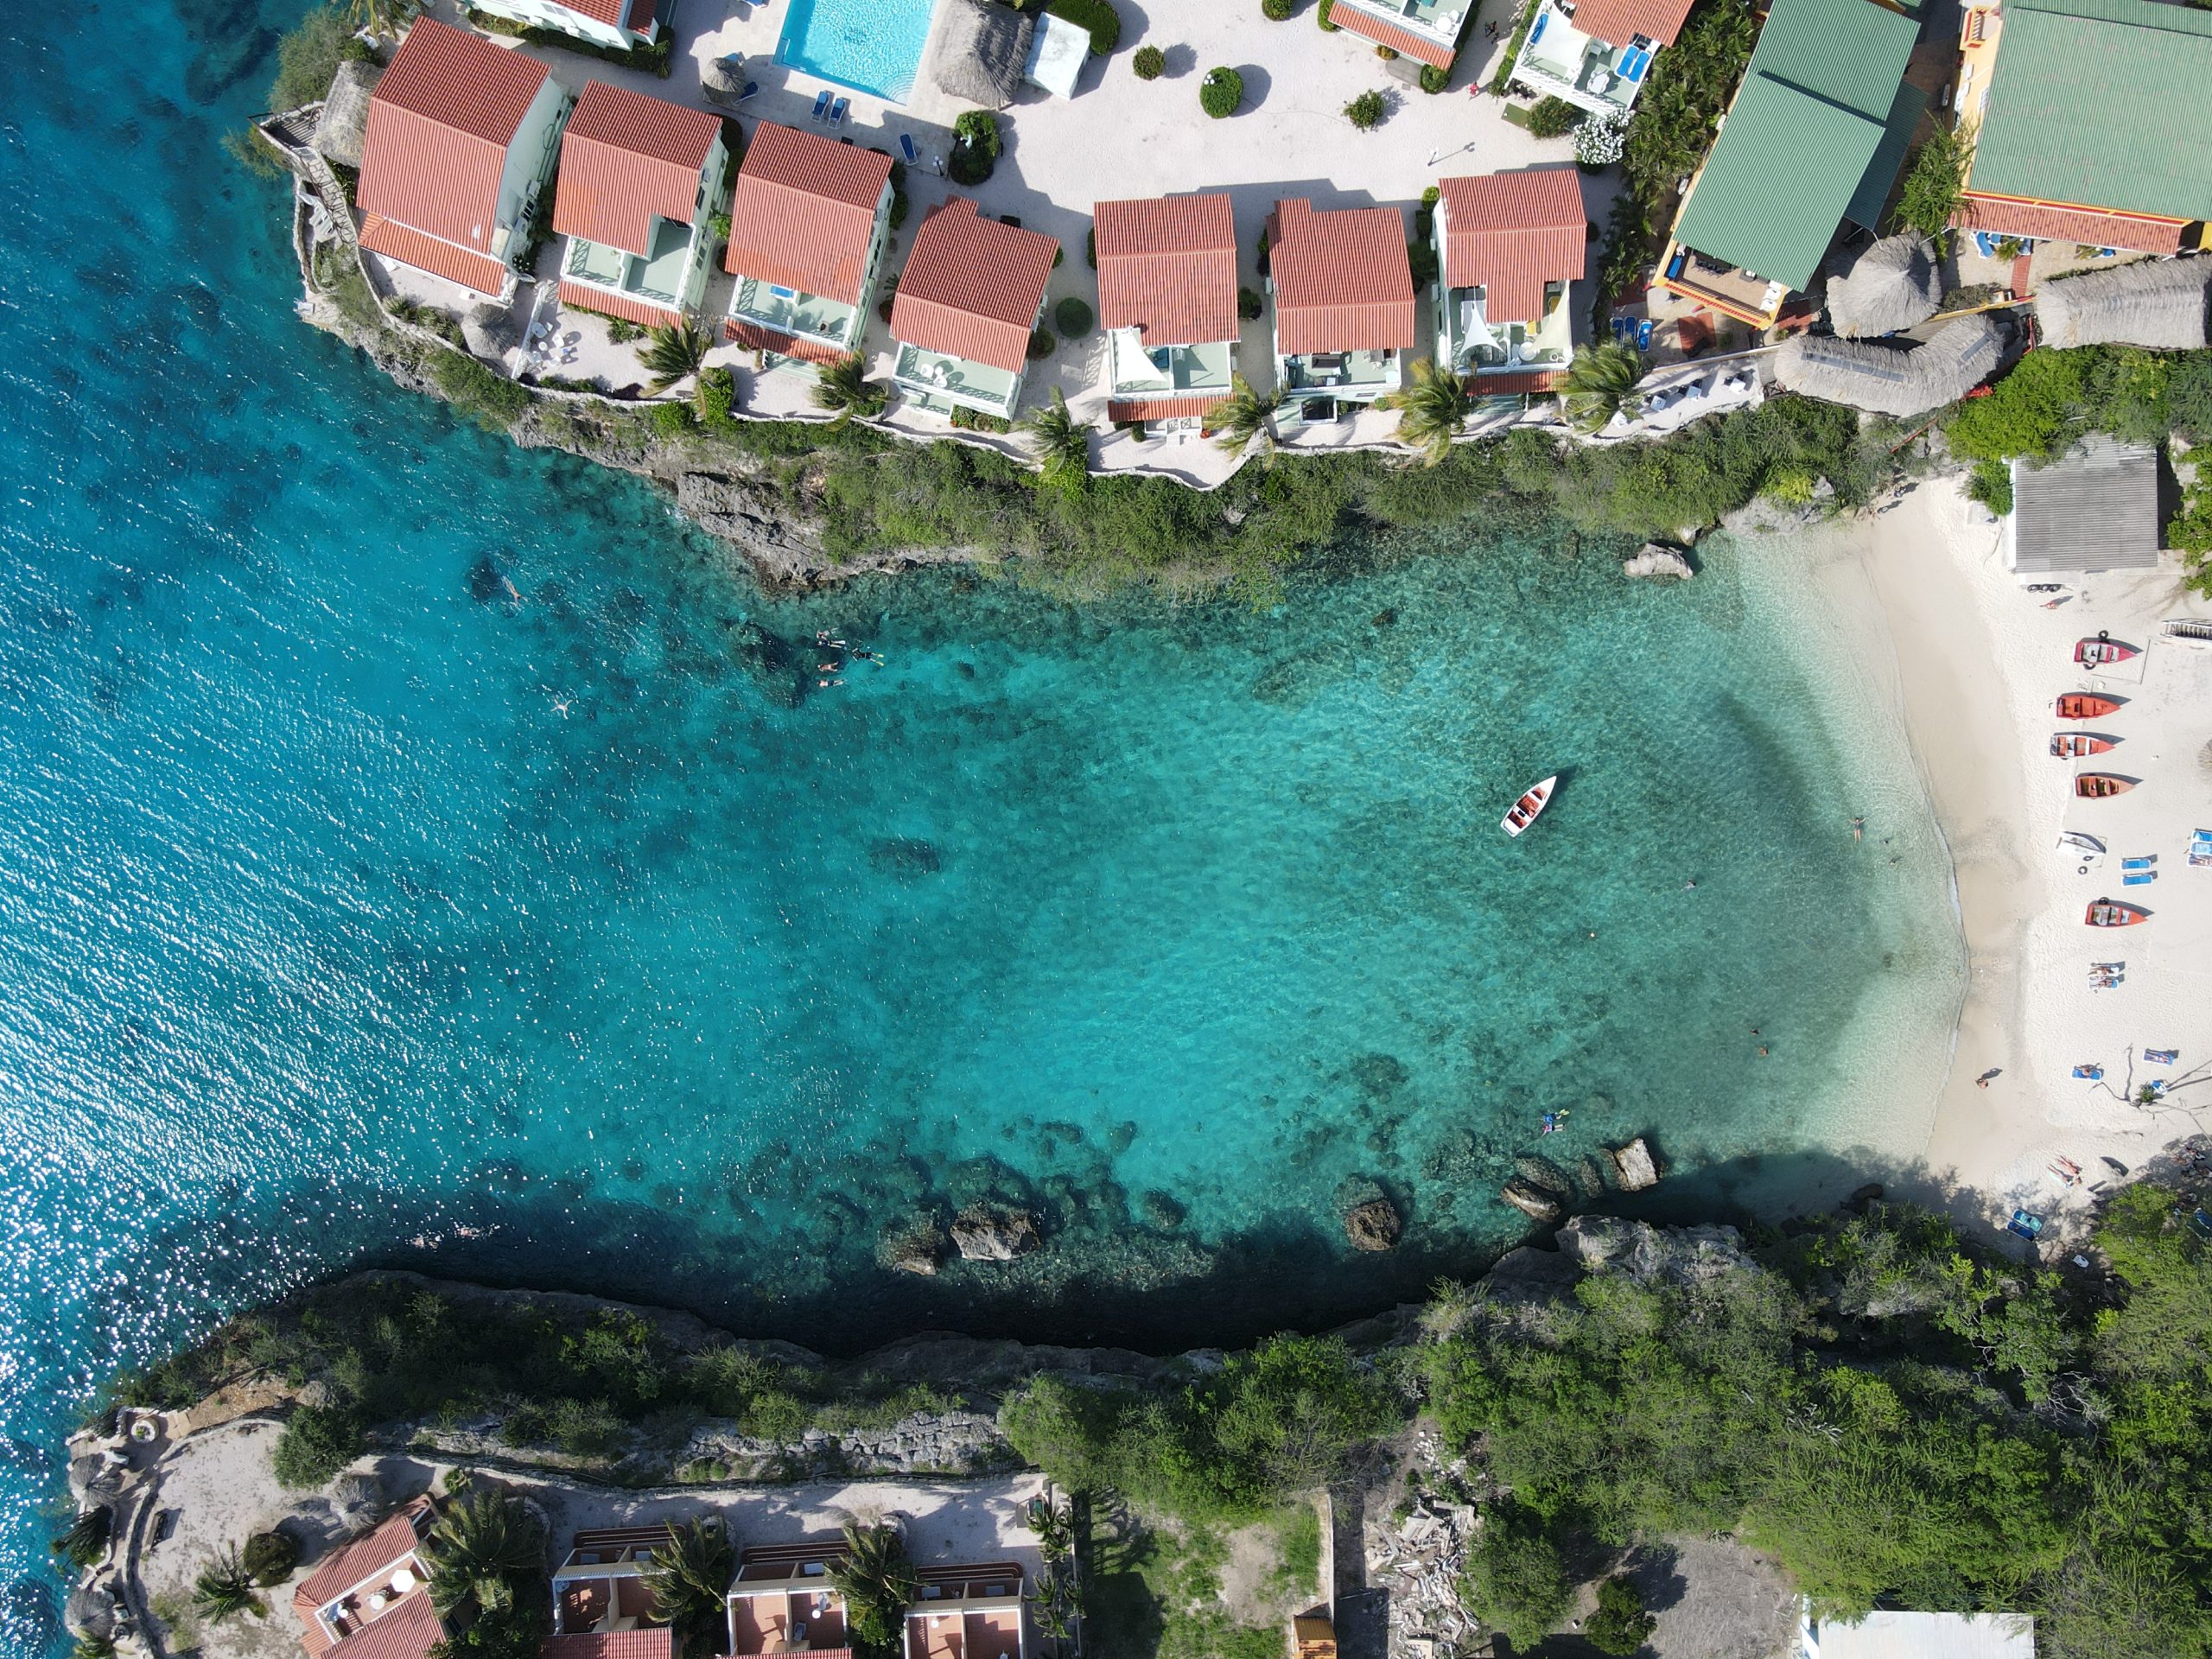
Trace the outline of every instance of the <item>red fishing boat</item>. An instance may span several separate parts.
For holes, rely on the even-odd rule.
[[[2134,780],[2112,774],[2099,772],[2086,772],[2077,776],[2075,780],[2075,792],[2078,798],[2088,799],[2110,798],[2126,792],[2135,786]]]
[[[1554,774],[1535,785],[1518,799],[1502,821],[1502,827],[1510,837],[1518,837],[1543,811],[1555,789],[1558,778]]]
[[[2052,734],[2049,751],[2053,757],[2075,758],[2108,752],[2115,747],[2116,740],[2089,733],[2063,733]]]
[[[2093,638],[2086,637],[2078,641],[2074,652],[2075,664],[2094,669],[2107,667],[2132,659],[2140,654],[2139,648],[2124,642],[2113,640],[2107,632],[2101,631]]]
[[[2101,897],[2089,905],[2085,913],[2085,924],[2094,927],[2107,928],[2129,926],[2139,924],[2147,919],[2147,913],[2136,906]]]
[[[2092,693],[2071,693],[2060,695],[2056,701],[2056,717],[2064,720],[2082,720],[2099,717],[2117,712],[2122,705],[2122,700]]]

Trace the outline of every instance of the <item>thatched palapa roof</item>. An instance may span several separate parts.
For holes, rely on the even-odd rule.
[[[1997,367],[2004,339],[1999,328],[1986,315],[1959,319],[1942,326],[1929,340],[1910,350],[1893,345],[1799,335],[1783,346],[1776,357],[1776,380],[1784,390],[1853,408],[1902,417],[1922,413],[1961,397]]]
[[[993,111],[1010,105],[1022,84],[1034,25],[1033,18],[990,0],[950,0],[938,25],[934,73],[938,87],[950,95]]]
[[[370,98],[383,71],[375,64],[351,60],[341,63],[324,102],[313,138],[314,147],[329,162],[356,169],[360,168]]]
[[[1851,337],[1879,336],[1916,326],[1937,311],[1942,291],[1942,277],[1929,243],[1916,235],[1891,237],[1864,248],[1847,271],[1832,279],[1827,288],[1829,317],[1837,334]]]
[[[2201,349],[2207,346],[2207,289],[2212,283],[2212,257],[2180,257],[2149,260],[2048,282],[2034,296],[2035,310],[2044,343],[2062,348],[2114,342],[2163,349]]]

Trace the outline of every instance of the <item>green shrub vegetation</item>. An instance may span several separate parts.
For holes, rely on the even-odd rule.
[[[1315,16],[1318,27],[1324,32],[1337,32],[1341,27],[1333,22],[1331,15],[1334,0],[1318,0]]]
[[[1380,125],[1387,114],[1387,105],[1380,92],[1370,90],[1358,95],[1345,106],[1344,112],[1355,129],[1363,131],[1370,131]]]
[[[1972,132],[1938,125],[1930,139],[1916,151],[1904,178],[1891,229],[1914,231],[1941,247],[1948,241],[1954,216],[1963,204],[1965,181],[1972,154]]]
[[[1132,69],[1138,79],[1149,81],[1159,79],[1165,73],[1166,60],[1164,52],[1158,46],[1147,45],[1139,48],[1132,58]]]
[[[272,1456],[272,1468],[282,1485],[296,1490],[318,1488],[328,1483],[365,1451],[365,1440],[358,1415],[343,1407],[309,1405],[300,1408],[286,1425]]]
[[[1054,326],[1060,335],[1070,340],[1081,339],[1090,332],[1094,321],[1093,314],[1088,303],[1077,296],[1068,296],[1058,302],[1053,311]]]
[[[213,1624],[221,1624],[243,1612],[257,1618],[266,1618],[267,1606],[255,1592],[254,1583],[234,1548],[220,1551],[195,1578],[191,1603],[194,1611]]]
[[[955,119],[955,141],[948,169],[955,182],[972,186],[988,180],[1002,151],[1003,140],[996,115],[989,111],[975,110],[963,112]]]
[[[1200,104],[1205,113],[1214,119],[1225,118],[1234,114],[1242,104],[1243,93],[1243,78],[1238,71],[1229,67],[1217,67],[1208,71],[1200,86]]]
[[[255,1534],[247,1540],[241,1554],[242,1566],[256,1585],[266,1587],[278,1585],[287,1579],[298,1563],[300,1553],[298,1542],[289,1534],[276,1529]]]
[[[1262,16],[1272,21],[1287,21],[1293,16],[1295,9],[1295,0],[1262,0]]]
[[[1122,22],[1115,8],[1106,0],[1048,0],[1044,9],[1051,15],[1077,24],[1090,32],[1091,54],[1101,57],[1110,54],[1119,42]]]
[[[1447,90],[1449,84],[1449,71],[1433,65],[1424,64],[1419,72],[1418,83],[1422,92],[1439,95]]]
[[[430,348],[427,353],[429,375],[439,392],[459,411],[488,431],[503,432],[510,429],[531,404],[531,396],[526,389],[491,369],[465,351]]]
[[[1598,1587],[1596,1608],[1583,1627],[1586,1637],[1601,1652],[1624,1659],[1640,1650],[1657,1623],[1655,1616],[1646,1609],[1641,1594],[1629,1580],[1617,1575],[1602,1581]]]
[[[1535,137],[1544,138],[1563,137],[1582,124],[1586,112],[1578,106],[1555,96],[1548,95],[1536,102],[1529,111],[1527,129]]]

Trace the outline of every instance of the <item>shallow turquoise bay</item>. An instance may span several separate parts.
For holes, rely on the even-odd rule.
[[[265,84],[283,6],[111,4],[0,22],[0,1649],[58,1653],[59,1586],[45,1562],[60,1433],[93,1381],[262,1296],[359,1262],[396,1263],[665,1299],[830,1350],[926,1325],[1159,1343],[1230,1340],[1381,1304],[1519,1236],[1496,1190],[1529,1151],[1573,1165],[1608,1140],[1645,1131],[1704,1195],[1878,1134],[1918,1108],[1860,1091],[1878,1055],[1943,1039],[1961,966],[1943,849],[1889,736],[1838,665],[1792,632],[1789,562],[1777,549],[1718,550],[1688,590],[1622,582],[1611,549],[1466,530],[1358,549],[1267,612],[1128,601],[1076,611],[1001,582],[918,576],[803,602],[760,595],[641,487],[481,437],[296,323],[280,209],[215,151]],[[1021,1267],[906,1279],[876,1264],[884,1228],[985,1198],[1035,1206],[1055,1244]],[[1407,1211],[1407,1245],[1381,1260],[1344,1248],[1339,1207],[1379,1185]],[[1518,844],[1495,828],[1516,791],[1550,771],[1567,775],[1554,810]],[[817,629],[873,645],[887,660],[815,689]],[[471,596],[486,559],[510,575],[519,598]],[[1539,1138],[1538,1113],[1566,1107],[1568,1133]]]

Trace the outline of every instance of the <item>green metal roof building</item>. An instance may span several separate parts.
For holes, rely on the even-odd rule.
[[[1738,93],[1674,230],[1677,244],[1799,291],[1811,282],[1842,219],[1873,228],[1926,99],[1902,79],[1919,29],[1916,19],[1868,0],[1775,0]]]
[[[1994,65],[1980,114],[1968,188],[2036,201],[2153,214],[2188,222],[2212,218],[2212,12],[2141,0],[2005,0]]]

